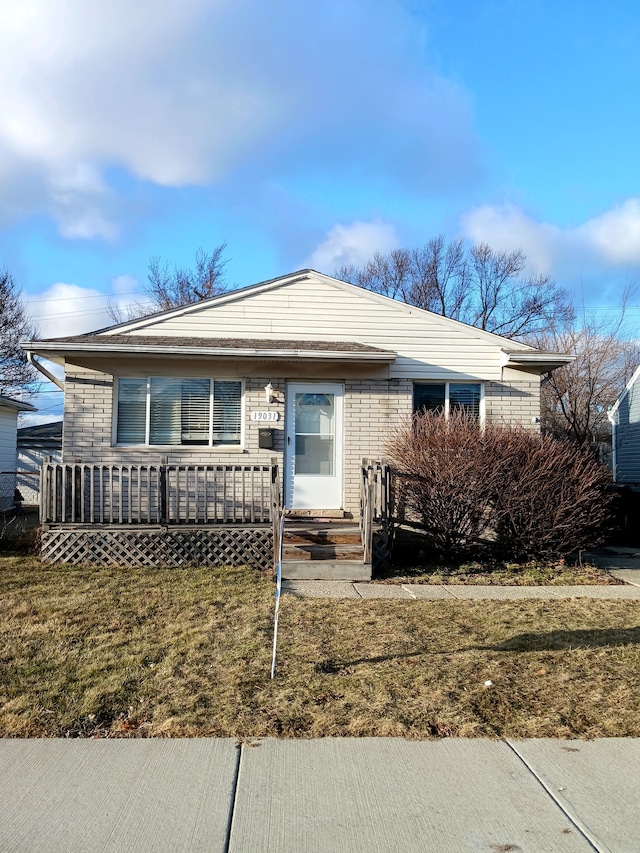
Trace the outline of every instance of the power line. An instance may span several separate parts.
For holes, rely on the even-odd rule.
[[[99,293],[91,295],[81,296],[52,296],[45,299],[32,299],[27,297],[24,301],[30,304],[44,303],[59,300],[57,299],[68,301],[84,299],[112,299],[130,295],[143,295],[138,291],[134,291],[130,292],[125,292],[117,294],[105,294]]]

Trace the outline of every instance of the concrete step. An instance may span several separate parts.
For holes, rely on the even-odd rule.
[[[315,561],[332,560],[363,560],[364,551],[361,543],[344,544],[290,543],[285,539],[283,546],[283,559],[292,560],[311,560]]]
[[[372,566],[356,560],[334,560],[314,561],[306,560],[300,561],[292,560],[282,561],[282,578],[288,580],[330,580],[363,581],[371,580],[372,574]]]

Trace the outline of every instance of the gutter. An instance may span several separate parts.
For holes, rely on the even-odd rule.
[[[574,361],[576,357],[575,355],[552,352],[547,352],[538,350],[522,351],[511,351],[502,349],[501,354],[501,367],[509,366],[518,367],[523,367],[527,366],[538,367],[550,371]]]
[[[167,347],[144,345],[107,345],[79,343],[45,344],[38,344],[38,349],[42,352],[49,351],[59,353],[82,353],[99,355],[128,354],[135,354],[183,356],[203,356],[236,358],[240,357],[259,358],[350,360],[364,362],[394,362],[398,354],[391,352],[367,352],[293,349],[289,350],[236,348]],[[27,355],[30,362],[41,372],[61,387],[58,380],[51,375],[43,366],[32,360],[32,353],[28,350]]]
[[[64,391],[64,382],[56,377],[38,361],[36,361],[34,353],[31,351],[27,351],[27,359],[30,364],[50,381],[56,385],[60,389]]]

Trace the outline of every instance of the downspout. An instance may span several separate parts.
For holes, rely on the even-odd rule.
[[[35,357],[32,351],[27,351],[27,359],[30,364],[50,381],[56,385],[60,389],[64,391],[64,382],[56,377],[40,363],[34,359]]]
[[[617,483],[617,464],[616,441],[616,429],[617,411],[613,412],[609,410],[607,413],[608,420],[610,421],[612,428],[612,466],[613,482]]]

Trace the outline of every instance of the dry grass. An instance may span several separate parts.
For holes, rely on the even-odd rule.
[[[525,601],[519,602],[335,601],[283,598],[280,627],[279,665],[275,681],[269,681],[273,598],[272,580],[245,569],[206,570],[83,569],[42,567],[36,559],[4,557],[0,559],[0,734],[4,736],[263,736],[398,735],[417,738],[436,736],[640,736],[640,603],[625,601]]]
[[[565,561],[553,562],[544,562],[534,561],[523,563],[517,563],[494,561],[481,561],[446,564],[422,564],[413,566],[397,565],[391,567],[384,580],[388,583],[501,585],[511,586],[516,585],[536,586],[545,585],[618,585],[623,583],[604,570],[589,564],[573,564]]]

